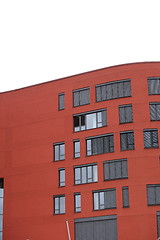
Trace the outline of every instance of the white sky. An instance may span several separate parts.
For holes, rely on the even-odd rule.
[[[76,0],[0,0],[0,92],[6,91],[31,85],[96,69],[124,63],[146,61],[160,61],[160,0]]]

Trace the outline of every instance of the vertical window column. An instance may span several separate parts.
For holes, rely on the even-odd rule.
[[[64,93],[60,93],[58,96],[58,106],[59,110],[64,110],[64,100],[65,94]]]
[[[74,211],[77,212],[81,212],[81,193],[74,193]]]
[[[65,186],[65,169],[64,168],[60,168],[58,171],[59,171],[59,186],[61,187]]]
[[[129,207],[129,189],[126,185],[126,187],[122,187],[122,192],[123,206],[124,208]]]
[[[74,143],[74,158],[79,158],[80,156],[80,140],[76,139],[78,140],[74,140],[73,145]]]
[[[2,177],[0,180],[0,240],[2,239],[3,235],[3,209],[4,195],[4,180]]]
[[[54,197],[53,195],[54,201],[54,214],[64,214],[65,212],[65,195],[55,195]]]
[[[66,159],[65,158],[65,143],[63,142],[59,142],[61,143],[57,143],[53,144],[54,148],[54,161],[58,161]]]

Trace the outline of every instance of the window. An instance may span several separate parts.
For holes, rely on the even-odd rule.
[[[146,129],[143,131],[144,137],[144,148],[158,148],[158,130],[156,129]]]
[[[160,121],[160,102],[156,102],[154,103],[150,103],[150,120],[153,121]]]
[[[59,110],[63,110],[64,108],[64,100],[65,94],[64,93],[60,93],[58,96],[58,100]]]
[[[84,184],[89,183],[96,182],[98,181],[98,177],[97,164],[92,164],[88,165],[84,165],[76,166],[74,168],[74,179],[75,177],[74,182],[76,184]]]
[[[157,212],[156,216],[157,214],[157,229],[158,237],[160,237],[160,212]]]
[[[119,106],[119,113],[120,123],[129,123],[133,121],[132,116],[132,106],[131,104],[129,105],[123,105]]]
[[[107,189],[103,190],[93,191],[94,208],[94,210],[98,210],[107,209],[116,208],[116,189],[114,188],[110,189]]]
[[[55,195],[57,196],[53,196],[54,200],[54,214],[64,214],[65,212],[65,195]]]
[[[3,231],[3,210],[4,196],[4,180],[2,177],[0,180],[0,239],[2,239]]]
[[[88,138],[86,138],[87,150],[87,156],[93,155],[106,153],[113,152],[114,150],[114,135],[112,134],[108,134],[104,135],[101,135]]]
[[[160,205],[160,184],[155,184],[157,185],[147,185],[147,195],[148,205]]]
[[[65,186],[65,169],[64,168],[60,168],[58,171],[59,171],[59,185],[60,187]]]
[[[148,89],[149,95],[156,95],[160,94],[160,77],[150,77],[152,78],[148,78]]]
[[[122,151],[127,150],[133,150],[134,148],[134,132],[132,131],[125,131],[127,132],[122,132],[120,133],[121,149]]]
[[[106,126],[106,108],[105,110],[103,109],[92,112],[77,114],[73,116],[74,122],[74,130],[75,132],[78,131],[86,130]]]
[[[78,89],[73,91],[73,106],[75,107],[85,105],[90,103],[90,89],[88,88],[84,88],[82,89]]]
[[[81,194],[79,193],[74,193],[74,211],[77,212],[81,212]]]
[[[74,158],[79,158],[80,156],[80,140],[74,140],[73,144],[74,142]]]
[[[122,187],[122,194],[123,206],[124,208],[129,207],[129,188],[127,187]]]
[[[110,180],[119,179],[128,178],[127,160],[128,159],[119,159],[117,160],[113,160],[104,162],[104,180]]]
[[[110,82],[98,85],[96,85],[96,98],[97,102],[113,99],[125,97],[127,97],[131,96],[131,92],[130,81],[128,78],[127,80],[123,80],[119,81]]]
[[[57,161],[64,160],[65,158],[65,143],[63,142],[59,143],[55,143],[54,146],[54,160]]]

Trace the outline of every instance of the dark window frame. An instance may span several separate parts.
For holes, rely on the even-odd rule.
[[[110,209],[115,209],[117,208],[116,197],[116,188],[108,188],[106,189],[94,190],[92,191],[93,199],[93,211],[96,211]],[[112,192],[110,191],[114,192],[115,202],[115,206],[109,207],[107,207],[108,202],[105,202],[105,196],[106,198],[105,193],[108,192]],[[98,201],[97,206],[98,204],[98,209],[95,209],[95,195],[93,194],[99,194],[97,195],[98,197]],[[101,193],[103,193],[104,199],[103,198],[104,203],[102,203],[104,204],[100,203],[101,195],[100,197]]]
[[[107,126],[107,110],[105,107],[104,109],[100,109],[92,111],[86,112],[75,114],[73,116],[73,131],[76,132],[88,130],[93,129],[99,128]],[[87,129],[87,124],[86,120],[88,115],[92,115],[90,114],[96,114],[96,127],[88,128]],[[76,118],[78,118],[79,126],[79,130],[75,130],[75,122]],[[101,121],[98,120],[98,114],[101,113]],[[99,125],[101,124],[101,126],[97,126]],[[83,121],[83,126],[82,124]]]
[[[150,121],[160,121],[160,110],[158,110],[158,105],[160,109],[160,102],[151,102],[149,103],[150,113]],[[153,105],[155,109],[153,111]],[[154,117],[153,115],[154,113]]]
[[[59,142],[57,143],[53,143],[53,149],[54,155],[53,153],[54,161],[53,159],[54,162],[61,161],[65,160],[65,142]],[[56,146],[58,146],[58,159],[56,159]],[[64,154],[61,154],[61,146],[64,145]]]
[[[73,140],[73,158],[80,158],[80,152],[81,152],[80,149],[80,139],[77,139]],[[76,144],[78,141],[79,145],[79,153],[78,151],[76,152],[75,142]],[[78,156],[76,156],[77,154]],[[79,154],[79,155],[78,155],[78,154]]]
[[[64,93],[59,93],[58,96],[58,110],[60,111],[65,109],[65,93],[63,92]],[[61,98],[62,98],[62,99],[61,100]]]
[[[156,188],[159,188],[159,196],[160,194],[160,184],[148,184],[146,185],[147,195],[147,205],[150,206],[156,206],[160,205],[160,197],[158,201],[157,199],[157,195]],[[151,200],[150,201],[149,195],[149,190],[151,187],[154,193],[154,196],[151,197],[154,198],[154,199],[154,203],[151,203],[149,202],[153,200],[153,199]]]
[[[123,179],[128,179],[128,161],[127,158],[122,158],[124,159],[119,159],[104,161],[103,164],[104,177],[104,181],[109,181]],[[114,164],[114,169],[115,167],[114,172],[115,170],[114,174],[116,175],[117,171],[117,168],[116,163],[121,163],[120,166],[121,164],[120,168],[121,166],[121,177],[116,177],[116,176],[113,178],[111,178],[111,165]],[[109,178],[106,178],[105,176],[106,174],[105,169],[105,165],[109,165]],[[127,175],[127,176],[124,176],[124,171],[126,171]],[[123,170],[123,168],[124,166],[125,168],[125,170]],[[125,162],[125,166],[124,165]]]
[[[134,135],[134,131],[132,130],[128,130],[130,131],[124,131],[120,132],[120,145],[121,151],[124,151],[135,150],[135,144]],[[125,147],[122,145],[122,141],[123,143],[122,139],[122,135],[124,136],[125,134],[125,139],[124,138],[123,140],[125,140]],[[129,135],[132,134],[130,137],[132,138],[133,136],[132,142],[133,140],[133,143],[129,143]],[[131,148],[128,146],[132,146]]]
[[[127,97],[131,97],[132,96],[131,89],[131,79],[129,78],[130,79],[125,79],[113,81],[105,83],[99,84],[95,86],[96,89],[96,102],[99,102],[111,100],[121,98]],[[107,88],[108,85],[110,89],[110,91],[107,91],[111,93],[112,97],[111,97],[107,99],[102,97],[103,93],[102,92],[104,92],[108,89],[105,89],[105,91],[101,88]],[[126,94],[125,91],[126,87],[123,85],[127,82],[129,82],[129,93],[126,97],[125,94]],[[98,99],[98,91],[99,91],[101,92],[101,96],[100,98],[102,99],[98,100],[97,97]],[[116,97],[114,96],[115,92],[114,92],[117,87],[117,95]],[[123,84],[122,90],[121,88],[120,90],[120,85],[122,85]],[[113,85],[115,85],[115,90],[113,86]],[[123,91],[121,92],[120,94],[120,91]],[[122,97],[121,95],[120,97],[121,93],[122,95]],[[99,88],[99,90],[97,89]],[[122,92],[124,93],[123,94],[122,93]]]
[[[151,129],[143,129],[143,133],[144,143],[144,149],[155,149],[159,148],[159,144],[158,133],[158,128],[155,128]],[[149,132],[150,133],[149,140],[151,143],[151,144],[148,148],[146,145],[147,143],[145,137],[146,139],[146,134],[144,133],[146,133]],[[157,141],[154,142],[154,140],[153,142],[154,138],[153,134],[156,133],[157,137]],[[154,144],[157,144],[157,146],[154,146]]]
[[[66,173],[65,172],[65,168],[60,168],[58,169],[59,179],[59,187],[65,187],[66,183],[66,179],[65,175]],[[61,171],[64,171],[64,181],[61,180]]]
[[[119,123],[122,124],[132,123],[133,121],[133,111],[132,104],[127,104],[123,105],[119,105]],[[130,120],[127,120],[127,115],[126,108],[131,108],[131,115],[130,118],[129,116]],[[124,119],[126,120],[122,121],[122,114],[121,116],[122,112],[121,110],[123,107],[124,111]]]
[[[86,138],[86,156],[92,156],[102,154],[114,152],[114,133],[108,133],[106,134],[100,135],[89,137]],[[93,146],[95,139],[99,139],[98,138],[100,139],[101,137],[103,144],[102,146],[103,150],[103,151],[99,153],[93,153]],[[107,141],[107,143],[109,151],[105,151],[105,143],[103,142]],[[88,141],[92,141],[90,142],[91,148],[91,150],[88,150]],[[113,142],[113,146],[112,144]],[[90,151],[90,155],[89,153]]]
[[[53,195],[53,201],[54,205],[53,203],[54,209],[53,214],[56,215],[61,215],[66,213],[66,202],[65,201],[66,201],[65,194],[62,194],[58,195]],[[65,211],[63,212],[61,212],[61,202],[60,202],[62,197],[63,198],[64,198],[64,209]],[[58,200],[58,210],[57,208],[58,212],[56,212],[55,204],[55,201],[56,197]]]
[[[98,182],[98,164],[96,163],[89,163],[91,164],[86,164],[73,166],[74,170],[74,185],[78,185],[87,184],[94,183]],[[90,168],[91,166],[91,177],[87,176],[89,175],[88,172],[89,172],[88,168]],[[79,173],[79,178],[76,178],[76,169]],[[86,181],[83,180],[83,173],[84,175],[83,171],[85,172],[85,174]],[[94,166],[96,166],[96,175],[94,175]],[[80,170],[77,170],[78,169]],[[97,180],[94,180],[95,179]],[[84,170],[85,169],[85,171]]]
[[[73,107],[77,107],[90,104],[90,87],[83,87],[85,88],[76,89],[72,91],[73,97]],[[83,91],[88,91],[88,102],[86,103],[81,103],[81,95]],[[79,102],[78,100],[79,104],[77,105],[75,105],[75,93],[79,92],[77,93],[79,93]]]
[[[150,77],[146,80],[148,80],[148,94],[151,95],[160,95],[160,77]],[[158,93],[154,93],[155,89],[157,92],[157,87],[154,86],[153,88],[154,83],[153,82],[151,87],[151,81],[158,81],[157,84],[159,88],[158,89]],[[152,88],[154,89],[151,89]]]
[[[80,213],[82,209],[82,208],[81,204],[82,206],[81,198],[81,193],[79,192],[75,193],[74,194],[74,212],[76,213]],[[80,207],[77,207],[76,204],[76,197],[79,196],[80,198]]]
[[[123,208],[129,208],[130,207],[129,192],[129,187],[128,186],[124,186],[123,188],[122,186],[122,198]]]

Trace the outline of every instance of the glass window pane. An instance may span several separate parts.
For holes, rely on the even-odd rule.
[[[80,184],[81,182],[80,172],[80,168],[75,168],[75,184]]]
[[[92,166],[88,166],[87,169],[87,178],[88,182],[92,182],[93,181],[92,170]]]
[[[59,160],[59,145],[55,145],[57,146],[54,146],[55,152],[55,161]]]
[[[98,181],[98,176],[97,165],[94,165],[93,168],[93,180],[94,182]]]
[[[86,183],[87,182],[86,173],[86,167],[83,167],[81,168],[82,172],[82,183]]]
[[[65,197],[60,197],[60,213],[65,213]]]
[[[0,214],[3,214],[3,198],[0,198]]]
[[[4,195],[4,189],[2,188],[0,188],[0,197],[3,197]]]
[[[96,127],[96,113],[92,113],[94,114],[87,114],[86,117],[86,125],[87,129],[97,128]]]
[[[91,155],[91,140],[87,140],[87,155]]]
[[[99,208],[98,197],[98,193],[94,193],[94,210],[98,210]]]
[[[100,209],[104,209],[105,207],[104,194],[104,192],[100,192],[99,194],[100,198]]]
[[[60,146],[60,160],[64,160],[65,158],[65,146],[66,145],[62,144]]]

